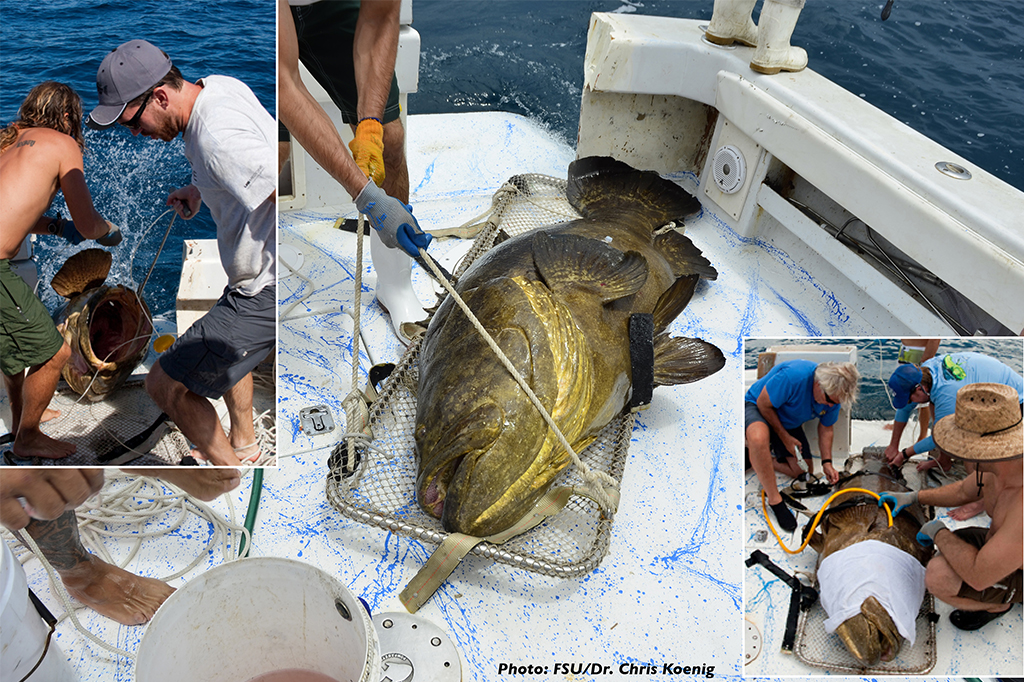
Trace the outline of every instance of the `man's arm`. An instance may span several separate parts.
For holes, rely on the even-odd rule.
[[[947,529],[940,529],[935,537],[935,544],[949,565],[968,585],[977,590],[984,590],[1023,566],[1020,540],[1022,531],[1020,513],[1015,519],[1008,519],[984,545],[979,549],[961,539]]]
[[[73,509],[101,489],[104,479],[104,471],[100,469],[51,468],[43,469],[26,469],[13,468],[4,471],[0,477],[0,523],[12,530],[19,530],[27,526],[33,518],[47,520],[56,519],[66,512]],[[25,500],[26,506],[22,506],[19,498]]]
[[[61,152],[59,172],[59,183],[76,229],[86,239],[96,239],[104,236],[116,227],[102,217],[95,207],[85,180],[83,162],[81,151],[76,143],[69,136]]]
[[[834,426],[824,426],[819,422],[817,431],[820,454],[824,473],[831,484],[835,484],[839,480],[839,475],[832,462],[832,448],[834,437]]]
[[[386,106],[396,62],[400,27],[399,20],[401,0],[377,0],[361,3],[354,35],[353,54],[356,85],[359,96],[357,115],[359,119],[370,117],[381,119]]]
[[[788,433],[781,423],[775,409],[767,392],[767,388],[763,388],[757,399],[757,406],[759,411],[769,425],[779,437],[788,451],[795,456],[800,443],[800,441]],[[807,456],[811,453],[802,453],[803,455]]]
[[[907,424],[909,418],[909,414],[906,408],[897,411],[894,420],[891,439],[884,453],[886,461],[890,464],[902,465],[902,461],[897,462],[901,455],[899,448],[899,443]]]
[[[981,499],[981,490],[977,485],[976,476],[972,474],[963,479],[937,488],[927,488],[919,492],[918,500],[922,505],[949,507],[958,506]]]
[[[301,80],[298,63],[298,44],[292,15],[286,0],[278,0],[279,31],[278,74],[279,91],[278,106],[281,119],[299,143],[354,199],[366,185],[369,180],[349,154],[337,130],[326,113],[310,94]]]

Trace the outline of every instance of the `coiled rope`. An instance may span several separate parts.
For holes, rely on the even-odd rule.
[[[236,522],[234,506],[231,497],[227,495],[229,515],[227,520],[207,504],[192,497],[170,484],[148,477],[138,477],[122,474],[109,478],[102,491],[75,510],[82,545],[106,562],[124,569],[135,557],[143,540],[171,533],[182,527],[193,514],[213,527],[206,545],[186,568],[156,579],[166,582],[179,578],[195,568],[219,547],[224,564],[242,555],[242,547],[250,544],[250,529]],[[75,628],[89,639],[114,654],[132,659],[135,655],[106,643],[82,625],[74,611],[85,606],[74,604],[57,573],[27,531],[10,534],[29,550],[18,556],[22,565],[34,556],[39,559],[51,582],[55,595],[64,608],[64,613],[58,620],[70,619]],[[127,557],[118,562],[112,558],[105,545],[106,538],[118,541],[131,537],[134,541]],[[169,525],[157,531],[145,531],[147,524],[155,518],[175,513],[176,517],[169,520]],[[110,528],[127,524],[128,530],[115,531]]]

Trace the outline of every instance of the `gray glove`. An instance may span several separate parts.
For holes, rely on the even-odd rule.
[[[388,195],[370,180],[355,199],[355,203],[358,210],[369,217],[371,225],[377,230],[383,243],[390,248],[400,248],[411,256],[419,258],[419,248],[426,249],[432,239],[430,235],[423,233],[413,215],[411,207]]]
[[[895,516],[902,510],[918,501],[918,491],[911,491],[907,492],[887,492],[881,493],[877,504],[881,506],[886,502],[892,509],[892,515]]]
[[[940,530],[948,528],[943,522],[937,519],[928,522],[921,527],[916,536],[917,542],[924,547],[929,547],[933,545],[937,534]]]

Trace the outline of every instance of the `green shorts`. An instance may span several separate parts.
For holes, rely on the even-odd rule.
[[[300,60],[314,78],[324,89],[341,112],[343,122],[354,125],[358,123],[357,105],[358,101],[355,79],[353,53],[354,34],[359,12],[359,0],[325,0],[311,5],[291,7],[298,41]],[[392,74],[391,86],[382,122],[387,123],[397,119],[400,113],[397,77]],[[279,122],[279,141],[288,141],[289,137],[283,124]]]
[[[963,581],[957,596],[989,604],[1022,603],[1022,581],[1024,577],[1022,570],[1018,569],[992,586],[980,591],[976,590]],[[954,531],[955,535],[980,550],[985,543],[988,529],[979,527],[968,527]]]
[[[65,342],[45,307],[22,278],[12,271],[8,260],[4,259],[0,261],[0,369],[5,375],[12,376],[26,369],[47,363],[60,349]]]

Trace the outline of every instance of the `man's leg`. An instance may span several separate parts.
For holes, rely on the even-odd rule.
[[[773,465],[775,472],[782,473],[792,478],[796,478],[804,473],[797,460],[795,457],[787,457],[785,461],[781,462],[776,459],[773,459]]]
[[[175,589],[158,580],[138,576],[103,561],[86,551],[80,540],[75,512],[71,510],[53,521],[32,520],[26,528],[44,555],[57,571],[70,595],[101,614],[125,625],[138,625],[148,621],[160,605]]]
[[[123,473],[135,476],[148,476],[174,485],[190,495],[202,501],[211,501],[223,494],[237,488],[240,483],[240,472],[236,469],[200,467],[162,467],[160,468],[120,468]]]
[[[770,448],[770,428],[765,422],[753,421],[746,427],[746,445],[748,449],[750,462],[766,496],[768,505],[772,508],[777,520],[784,530],[791,531],[796,528],[796,521],[782,499],[778,489]]]
[[[76,452],[76,445],[54,439],[42,433],[39,424],[53,396],[61,371],[71,354],[69,346],[64,342],[54,356],[44,363],[30,368],[25,375],[16,374],[5,378],[12,409],[12,415],[17,425],[16,437],[11,449],[15,456],[24,458],[39,457],[50,459],[59,459]]]
[[[260,453],[255,433],[252,411],[253,407],[253,379],[250,371],[222,396],[227,408],[230,424],[229,441],[238,459],[253,459]]]
[[[986,611],[990,613],[1002,613],[1008,610],[1013,604],[1001,603],[990,603],[959,596],[963,583],[961,577],[955,573],[946,560],[939,553],[927,565],[925,581],[927,590],[940,600],[960,610],[967,611]]]
[[[371,236],[371,258],[378,280],[375,292],[378,302],[388,312],[397,335],[404,344],[410,341],[410,334],[415,334],[415,328],[402,327],[407,323],[415,324],[424,321],[429,317],[412,286],[412,261],[409,255],[399,249],[388,249],[376,233]],[[405,203],[409,201],[409,179],[404,150],[404,131],[400,118],[384,124],[384,148],[385,176],[383,188],[387,194]]]
[[[11,435],[16,438],[19,428],[22,410],[22,389],[26,373],[23,369],[22,371],[12,376],[4,375],[5,385],[9,400],[12,417],[11,422]],[[59,410],[46,407],[39,421],[43,423],[47,422],[60,416],[61,412]]]
[[[146,381],[146,391],[162,410],[169,415],[185,436],[195,444],[199,454],[213,464],[220,466],[237,466],[241,461],[236,457],[231,444],[225,435],[216,411],[209,400],[193,392],[164,372],[158,360],[148,374]]]
[[[405,138],[404,129],[400,118],[387,123],[383,127],[385,178],[382,189],[389,195],[407,204],[409,200],[409,177],[405,153]]]

